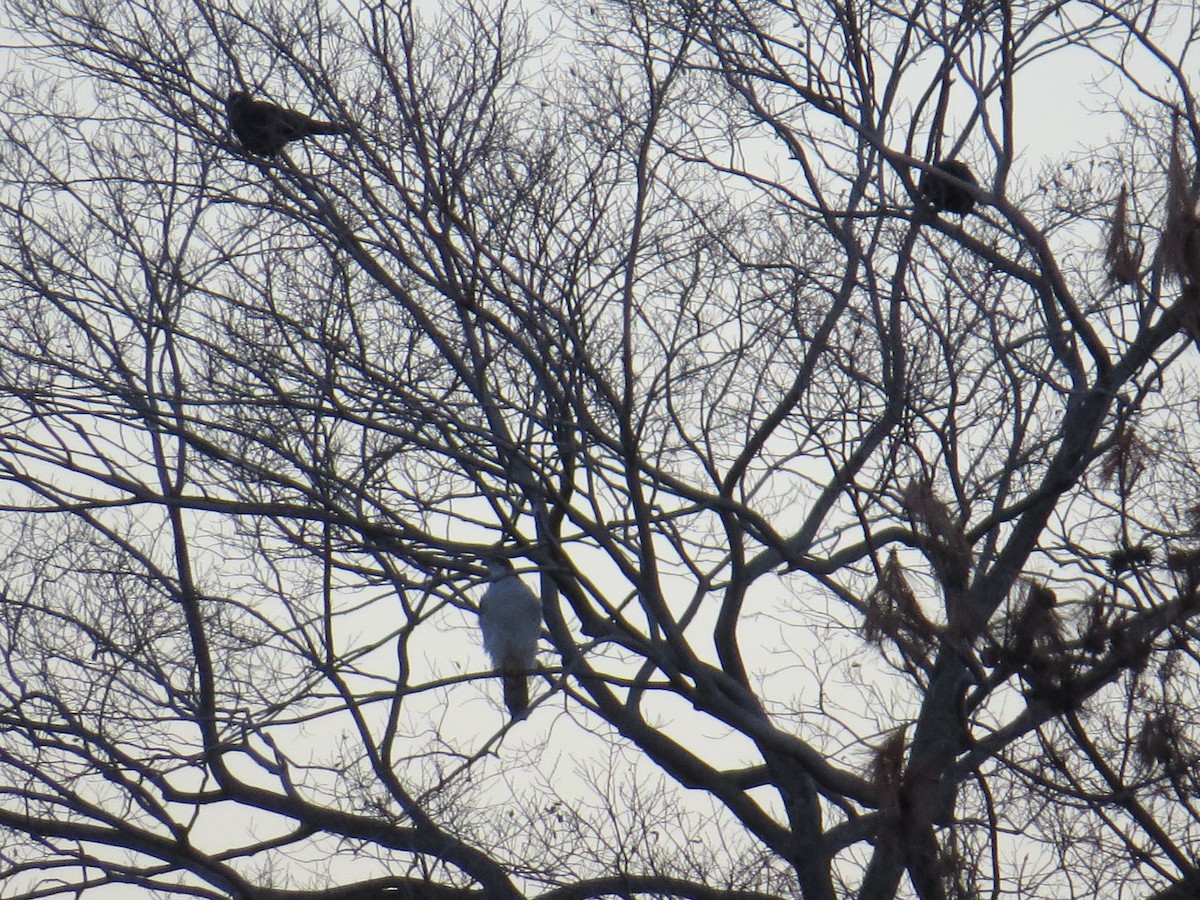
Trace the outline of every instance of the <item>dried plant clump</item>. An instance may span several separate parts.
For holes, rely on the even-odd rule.
[[[1060,654],[1063,644],[1063,623],[1056,609],[1057,599],[1055,592],[1044,585],[1030,582],[1023,601],[1007,611],[1000,621],[996,644],[987,655],[985,662],[1011,672],[1023,670],[1032,664],[1036,668],[1043,667],[1043,657]]]
[[[1152,549],[1143,544],[1133,545],[1123,544],[1114,549],[1108,556],[1108,562],[1110,570],[1113,574],[1132,571],[1152,564],[1155,557]]]
[[[1080,638],[1082,649],[1086,652],[1098,656],[1107,650],[1114,633],[1114,625],[1112,620],[1113,606],[1106,591],[1095,591],[1084,602],[1085,615]]]
[[[994,668],[993,679],[1002,680],[1014,674],[1019,675],[1025,685],[1023,692],[1029,700],[1060,710],[1076,708],[1083,698],[1078,687],[1082,658],[1066,641],[1064,624],[1054,591],[1042,584],[1027,582],[1027,591],[1021,602],[1011,606],[998,625],[992,643],[980,656],[984,664]],[[1105,649],[1108,633],[1106,624],[1102,628],[1097,624],[1092,641],[1097,655]],[[1097,623],[1104,622],[1104,612],[1098,608],[1091,613]]]
[[[1041,630],[1052,628],[1057,633],[1061,625],[1054,610],[1057,605],[1057,597],[1054,591],[1044,585],[1036,583],[1031,583],[1024,613],[1024,623]]]
[[[1195,746],[1187,736],[1185,728],[1179,721],[1174,711],[1164,705],[1146,717],[1134,740],[1133,746],[1135,758],[1146,773],[1161,771],[1177,784],[1182,784],[1183,776],[1196,767],[1199,757]]]
[[[1186,508],[1185,513],[1192,534],[1200,535],[1200,503],[1193,503]]]
[[[882,744],[874,748],[869,774],[872,782],[894,801],[901,786],[906,745],[907,724],[894,730]]]
[[[1126,495],[1146,469],[1148,461],[1152,460],[1156,454],[1147,444],[1138,437],[1132,428],[1125,428],[1117,435],[1112,447],[1103,459],[1100,469],[1100,476],[1106,484],[1114,486],[1122,496]]]
[[[925,546],[926,553],[938,579],[947,592],[964,589],[968,581],[971,561],[971,552],[963,530],[954,519],[946,505],[936,497],[929,482],[923,478],[910,483],[904,492],[903,501],[907,513],[914,524],[919,526],[931,540]]]
[[[1200,547],[1173,547],[1166,554],[1166,567],[1173,572],[1179,572],[1183,575],[1192,576],[1193,579],[1200,574]]]
[[[972,880],[972,874],[978,870],[978,861],[966,858],[960,850],[957,842],[952,839],[951,845],[943,849],[936,862],[936,866],[944,895],[948,900],[979,900],[980,894]]]
[[[1200,548],[1173,548],[1168,553],[1166,561],[1168,568],[1181,576],[1181,598],[1190,605],[1195,603],[1198,599],[1198,588],[1200,588]]]
[[[1105,252],[1108,276],[1113,283],[1122,286],[1132,285],[1138,283],[1144,250],[1142,243],[1131,238],[1128,231],[1128,192],[1126,187],[1122,186],[1113,212],[1108,243]]]
[[[927,649],[936,629],[924,614],[914,593],[908,583],[895,550],[892,550],[880,573],[877,584],[866,599],[866,607],[862,629],[864,637],[872,643],[881,646],[884,638],[890,638],[902,644],[916,643],[923,651]]]
[[[1166,205],[1166,221],[1160,246],[1160,256],[1165,274],[1177,277],[1184,285],[1194,285],[1200,277],[1200,221],[1196,214],[1197,197],[1191,182],[1186,173],[1178,138],[1178,123],[1173,131],[1168,174],[1168,187]]]
[[[1167,558],[1167,566],[1173,571],[1186,573],[1196,571],[1200,566],[1200,548],[1176,548],[1169,551]]]

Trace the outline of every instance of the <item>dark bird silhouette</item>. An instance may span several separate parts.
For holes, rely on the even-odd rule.
[[[291,110],[266,101],[252,99],[247,92],[234,90],[230,93],[226,101],[226,108],[230,127],[247,151],[257,155],[272,156],[280,151],[286,143],[315,135],[329,135],[349,133],[349,128],[335,123],[317,120],[297,111]]]
[[[977,180],[966,164],[958,160],[951,159],[937,162],[933,167],[939,172],[925,171],[920,178],[919,187],[922,197],[937,211],[963,216],[973,209],[975,202],[974,196],[967,190],[939,173],[944,173],[971,185],[978,185]]]
[[[523,718],[529,706],[528,676],[534,667],[538,639],[541,630],[542,608],[540,600],[517,575],[510,560],[499,557],[488,557],[483,560],[489,569],[490,583],[479,603],[480,623],[485,651],[491,656],[495,670],[502,678],[505,704],[514,718]]]

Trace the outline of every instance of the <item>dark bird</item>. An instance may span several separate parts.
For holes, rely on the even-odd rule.
[[[226,108],[230,127],[247,151],[256,155],[271,156],[279,152],[286,143],[315,135],[329,135],[349,133],[349,128],[335,123],[317,120],[297,111],[291,110],[266,101],[252,99],[247,92],[234,90],[230,93],[226,101]]]
[[[480,623],[484,648],[491,658],[496,671],[502,678],[505,704],[514,718],[522,718],[529,706],[528,676],[534,667],[537,643],[541,631],[542,609],[540,600],[517,575],[510,560],[500,557],[484,558],[492,580],[479,602]]]
[[[936,171],[927,171],[922,174],[919,184],[921,196],[937,211],[963,216],[973,209],[976,200],[969,191],[952,180],[957,179],[971,185],[978,185],[977,180],[966,164],[958,160],[951,159],[937,162],[933,166]],[[953,178],[948,178],[938,173],[945,173]]]

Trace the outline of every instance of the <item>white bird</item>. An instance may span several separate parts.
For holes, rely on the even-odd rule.
[[[535,665],[536,648],[541,629],[542,611],[540,600],[517,575],[510,560],[499,557],[488,557],[483,560],[489,571],[492,580],[479,601],[480,623],[485,651],[490,655],[495,670],[502,678],[505,704],[514,718],[521,718],[529,706],[528,676]]]

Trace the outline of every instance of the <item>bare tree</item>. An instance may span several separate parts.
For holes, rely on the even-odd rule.
[[[15,66],[5,79],[0,152],[0,655],[0,873],[5,897],[145,895],[254,898],[941,898],[1188,897],[1198,889],[1200,756],[1195,615],[1200,609],[1200,483],[1194,349],[1200,339],[1200,122],[1187,73],[1199,27],[1192,6],[1148,3],[623,2],[557,10],[466,2],[435,15],[403,2],[349,4],[10,0]],[[527,713],[512,721],[477,634],[486,556],[499,551],[540,598],[545,625]],[[224,103],[233,90],[311,117],[339,134],[255,156],[230,131]],[[1087,77],[1112,133],[1097,151],[1030,124],[1046,104],[1080,96]],[[929,198],[949,159],[967,167],[951,206]]]

